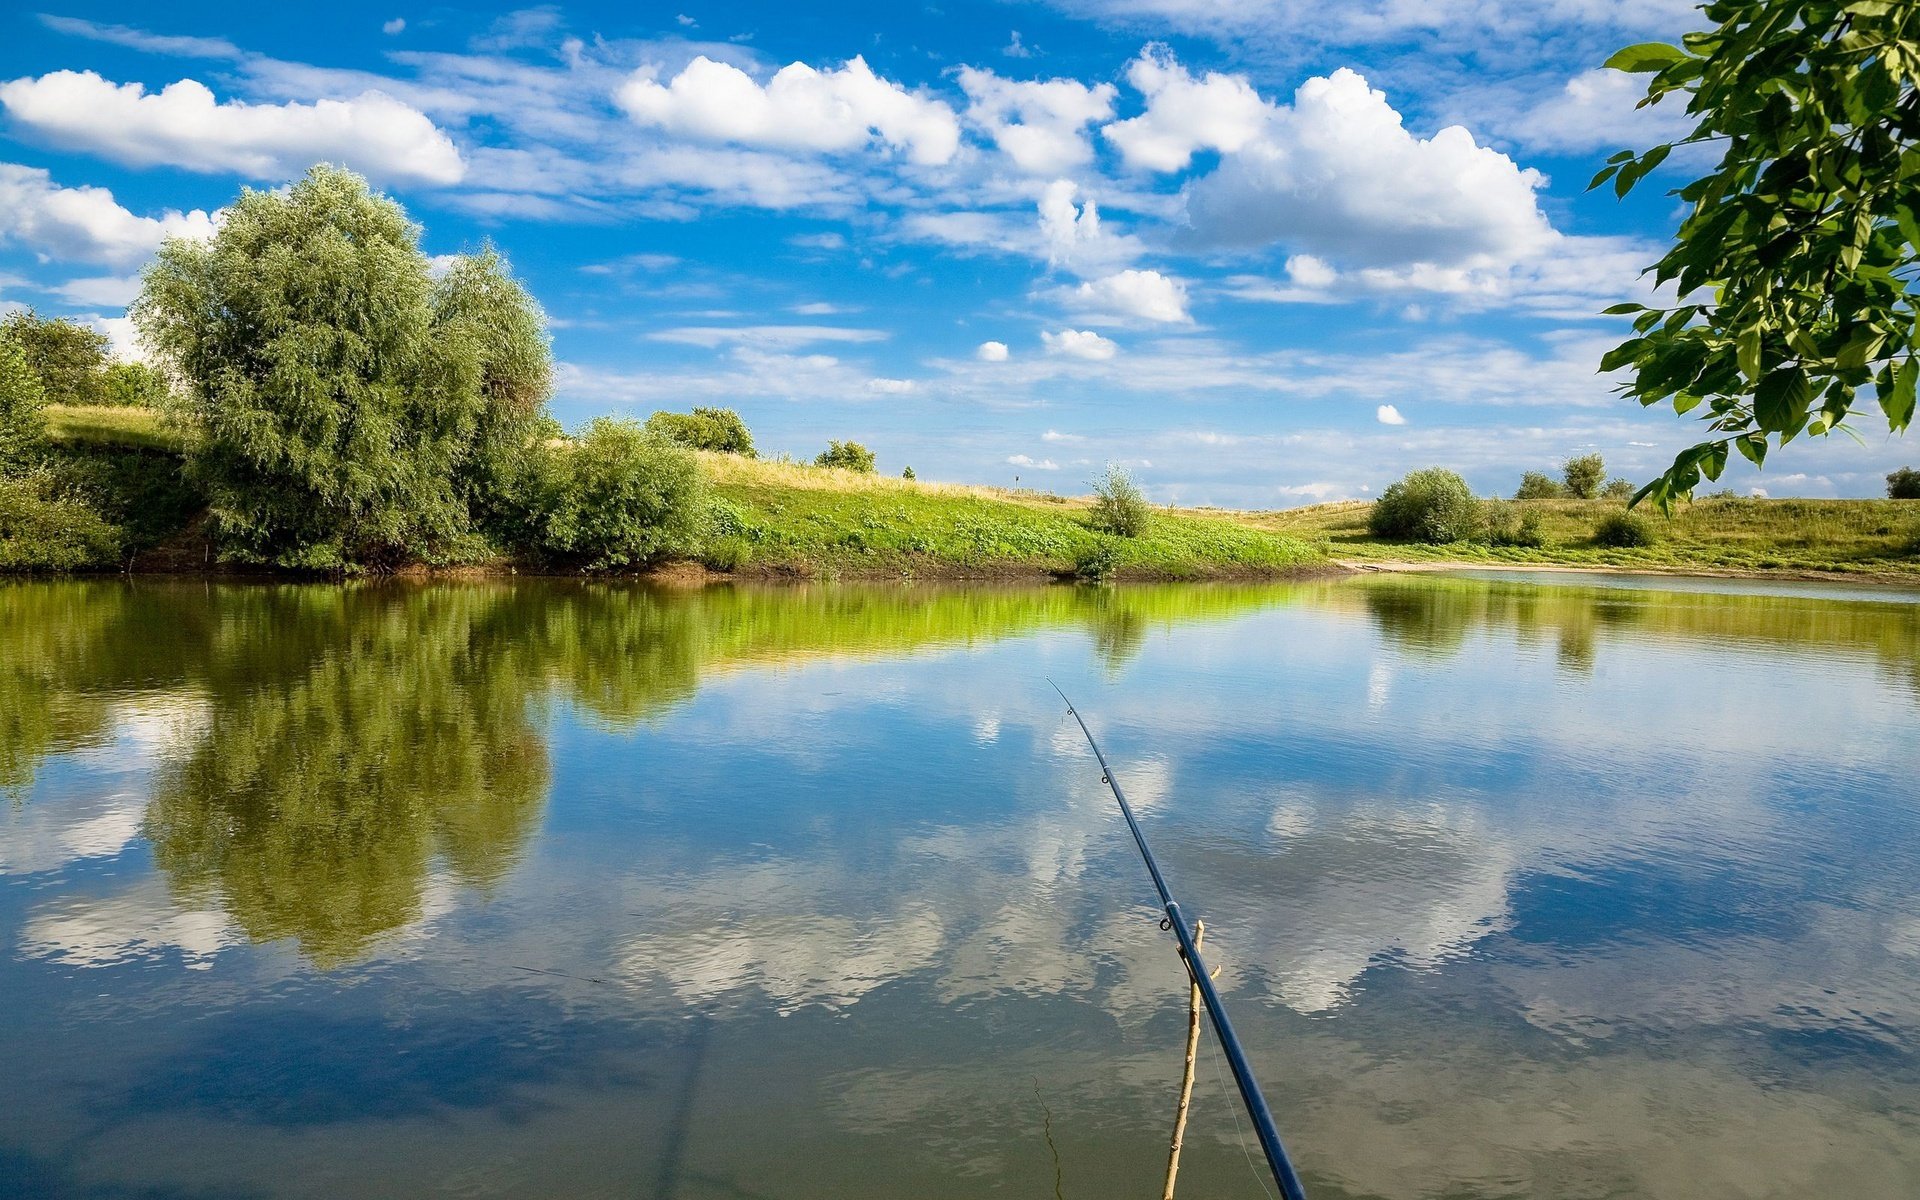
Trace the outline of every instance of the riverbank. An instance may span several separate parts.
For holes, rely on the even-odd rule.
[[[1535,500],[1511,502],[1522,513],[1537,513],[1543,544],[1537,547],[1495,546],[1482,541],[1431,545],[1381,540],[1367,533],[1368,502],[1342,502],[1240,516],[1250,526],[1306,539],[1324,548],[1330,559],[1357,569],[1432,570],[1455,567],[1626,572],[1750,578],[1844,579],[1853,582],[1920,583],[1920,501],[1732,498],[1706,498],[1677,507],[1671,519],[1645,509],[1656,540],[1649,546],[1624,548],[1596,545],[1592,533],[1600,519],[1621,509],[1618,500]]]
[[[1153,511],[1141,536],[1122,539],[1093,529],[1087,500],[1038,492],[915,481],[838,469],[698,452],[709,495],[706,529],[693,551],[638,573],[673,583],[713,579],[879,579],[1037,581],[1075,578],[1146,581],[1274,579],[1337,571],[1322,548],[1299,536],[1253,527],[1226,514]],[[204,518],[183,480],[177,444],[149,410],[50,408],[49,431],[61,460],[60,475],[81,482],[33,503],[15,497],[15,512],[0,512],[0,564],[17,572],[111,570],[139,574],[232,574],[203,535]],[[407,570],[408,575],[572,574],[557,564],[501,557]],[[111,531],[76,540],[67,534],[83,517]]]

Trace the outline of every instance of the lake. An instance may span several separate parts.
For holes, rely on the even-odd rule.
[[[1320,1198],[1920,1196],[1920,597],[1900,591],[1493,573],[1343,578],[1277,585],[1014,589],[853,586],[684,590],[558,582],[335,586],[92,581],[0,585],[0,1195],[109,1197],[614,1196],[662,1198],[1158,1197],[1186,1032],[1186,981],[1132,843],[1050,678],[1072,695],[1107,752],[1186,911],[1205,919],[1221,987],[1311,1194]],[[1216,1051],[1203,1045],[1179,1195],[1258,1198],[1257,1152]]]

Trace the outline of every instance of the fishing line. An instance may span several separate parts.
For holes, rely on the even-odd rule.
[[[1306,1193],[1283,1146],[1263,1094],[1211,978],[1193,934],[1164,877],[1130,805],[1083,717],[1058,685],[1048,680],[1080,727],[1102,771],[1102,780],[1112,792],[1160,897],[1165,915],[1160,926],[1173,932],[1194,987],[1198,989],[1270,1169],[1284,1200],[1306,1200]]]
[[[1228,1108],[1235,1129],[1237,1138],[1249,1171],[1267,1200],[1273,1200],[1272,1194],[1251,1156],[1251,1151],[1237,1110],[1229,1103]],[[1222,1093],[1226,1092],[1226,1083],[1222,1073],[1220,1050],[1216,1042],[1210,1039],[1208,1043],[1216,1082]]]

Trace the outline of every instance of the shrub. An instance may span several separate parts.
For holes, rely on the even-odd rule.
[[[49,472],[37,470],[0,478],[0,570],[74,570],[116,565],[122,545],[121,531],[110,524],[81,499],[61,494]]]
[[[706,510],[704,477],[692,453],[630,420],[603,417],[594,420],[573,445],[546,450],[532,498],[535,550],[597,569],[643,564],[693,548],[701,534]]]
[[[1889,499],[1920,499],[1920,472],[1910,467],[1902,467],[1889,474],[1886,478]]]
[[[1604,460],[1600,454],[1595,453],[1569,459],[1562,470],[1566,492],[1575,498],[1590,499],[1597,495],[1605,476]]]
[[[1074,576],[1082,580],[1097,582],[1109,579],[1118,567],[1120,558],[1119,545],[1111,538],[1102,538],[1081,552],[1075,558]]]
[[[912,467],[910,465],[903,468],[902,475],[902,479],[910,481],[915,480],[917,477]]]
[[[1148,524],[1150,507],[1128,471],[1110,463],[1102,478],[1092,482],[1095,498],[1089,514],[1089,525],[1097,531],[1119,537],[1133,538],[1143,535]]]
[[[1373,506],[1369,515],[1369,530],[1375,537],[1440,544],[1469,540],[1481,532],[1481,504],[1460,475],[1440,467],[1410,472],[1404,479],[1389,486]]]
[[[732,409],[709,407],[696,407],[688,414],[660,411],[647,418],[646,429],[690,449],[735,454],[749,459],[757,456],[750,432],[738,414]]]
[[[24,351],[9,338],[0,337],[0,471],[17,469],[36,459],[44,446],[46,426],[44,390]]]
[[[875,455],[861,443],[853,441],[836,441],[831,441],[828,449],[819,454],[814,461],[816,466],[844,469],[864,473],[872,473],[875,469]]]
[[[1620,500],[1629,500],[1637,490],[1629,479],[1622,477],[1616,477],[1608,481],[1600,493],[1601,498]]]
[[[170,395],[164,375],[143,363],[114,363],[104,371],[100,401],[103,405],[118,407],[163,408]]]
[[[1653,546],[1658,540],[1658,530],[1648,518],[1636,512],[1623,511],[1606,515],[1594,526],[1593,541],[1597,546],[1612,548],[1636,548]]]
[[[1563,485],[1544,473],[1535,471],[1528,471],[1523,474],[1522,481],[1513,498],[1520,500],[1537,499],[1555,499],[1564,497],[1567,493]]]
[[[1487,539],[1493,546],[1539,548],[1545,544],[1541,514],[1535,510],[1520,511],[1511,503],[1500,500],[1488,500],[1484,506],[1483,519]]]

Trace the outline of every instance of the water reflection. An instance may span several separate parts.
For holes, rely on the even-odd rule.
[[[854,1198],[1044,1192],[1053,1175],[1038,1105],[1048,1109],[1071,1195],[1137,1194],[1157,1180],[1186,994],[1097,771],[1043,680],[1057,677],[1091,715],[1188,906],[1207,917],[1227,991],[1317,1196],[1904,1195],[1920,1192],[1920,814],[1910,805],[1920,605],[1446,579],[1365,578],[1273,588],[663,590],[554,584],[309,588],[54,584],[5,590],[0,697],[47,706],[6,727],[14,802],[0,815],[1,1055],[22,1082],[0,1088],[0,1197],[20,1178],[42,1191],[337,1196],[444,1192]],[[1226,1104],[1204,1073],[1182,1193],[1253,1196]]]

